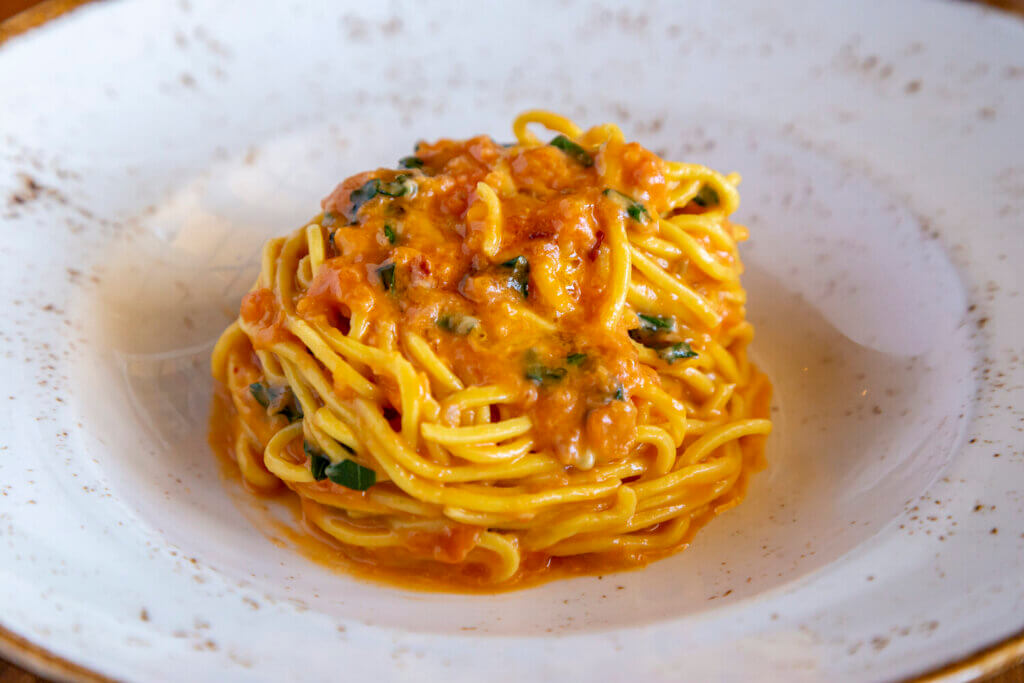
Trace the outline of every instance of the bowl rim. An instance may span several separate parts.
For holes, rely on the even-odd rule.
[[[910,679],[915,683],[936,683],[944,681],[965,680],[963,673],[975,679],[999,674],[1024,663],[1024,627],[1020,631],[992,644],[986,645],[967,655],[941,664]],[[113,679],[52,652],[43,646],[24,637],[0,623],[0,657],[41,676],[55,677],[76,682],[111,682]],[[86,4],[95,4],[98,0],[43,0],[0,21],[0,46],[11,38],[39,27]],[[1013,11],[994,5],[996,9],[1012,15]]]

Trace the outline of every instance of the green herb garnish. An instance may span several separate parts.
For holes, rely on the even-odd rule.
[[[720,203],[720,199],[716,190],[710,186],[705,184],[701,188],[700,190],[692,200],[693,202],[702,207],[707,207],[716,206]]]
[[[329,211],[324,211],[321,221],[321,225],[325,227],[329,227],[335,224],[336,218],[334,214]]]
[[[603,194],[611,198],[621,205],[626,211],[630,218],[642,224],[646,224],[650,217],[645,206],[628,195],[613,189],[609,188],[603,191]]]
[[[387,291],[391,291],[395,283],[395,264],[392,263],[387,265],[379,267],[376,271],[381,281],[383,288]]]
[[[390,224],[385,224],[383,228],[384,235],[390,244],[395,244],[397,240],[397,235],[393,228]]]
[[[567,372],[565,368],[550,368],[540,365],[528,366],[525,372],[526,378],[539,384],[544,384],[558,381],[565,377]]]
[[[327,479],[335,483],[354,490],[362,491],[367,489],[376,482],[376,474],[374,470],[366,468],[351,460],[343,460],[336,463],[331,463],[330,459],[308,441],[304,441],[304,452],[310,459],[310,470],[313,477],[317,482]],[[351,451],[348,447],[341,444],[347,450]]]
[[[668,317],[645,315],[647,314],[638,314],[638,317],[641,322],[641,327],[646,330],[651,331],[670,330],[674,329],[675,325],[674,318]]]
[[[380,183],[379,179],[371,179],[358,189],[352,191],[349,198],[350,206],[346,216],[351,224],[357,223],[359,209],[367,202],[377,196],[380,188]]]
[[[460,335],[465,335],[469,333],[479,325],[479,320],[473,316],[462,314],[450,314],[441,316],[437,319],[436,324],[445,331]]]
[[[327,477],[325,471],[331,463],[329,459],[325,456],[308,441],[304,441],[304,451],[310,460],[310,470],[312,475],[316,481],[321,481]]]
[[[576,366],[581,364],[587,359],[587,354],[583,353],[571,353],[566,358],[566,362],[570,365]]]
[[[394,198],[406,196],[412,197],[416,194],[418,187],[416,182],[409,176],[405,174],[399,174],[393,181],[384,183],[379,182],[377,192],[382,195]]]
[[[300,404],[289,387],[274,387],[257,381],[249,386],[250,392],[256,401],[266,410],[268,415],[283,414],[291,423],[303,419],[303,412]]]
[[[524,366],[525,364],[524,376],[528,379],[542,385],[559,381],[564,378],[567,373],[567,369],[559,367],[553,368],[545,366],[539,359],[536,352],[531,349],[524,354]]]
[[[670,364],[674,363],[677,360],[697,357],[698,354],[692,349],[688,343],[684,342],[680,342],[658,350],[658,356]]]
[[[662,333],[674,331],[676,325],[674,318],[641,314],[637,314],[640,323],[640,327],[629,330],[628,334],[635,341],[651,348],[659,349],[672,343],[662,337]]]
[[[351,192],[349,200],[351,205],[347,215],[350,224],[356,224],[359,209],[367,202],[379,195],[387,196],[392,198],[415,195],[417,190],[417,183],[405,174],[400,174],[391,182],[382,182],[378,179],[371,179],[358,189]]]
[[[503,267],[512,269],[512,273],[509,281],[509,286],[520,294],[524,298],[528,298],[529,290],[529,273],[530,269],[528,260],[524,256],[520,255],[501,264]]]
[[[374,485],[376,480],[376,474],[374,470],[362,466],[352,460],[344,460],[326,466],[325,473],[327,478],[332,482],[353,490],[363,491]]]
[[[591,155],[579,145],[564,135],[559,135],[551,140],[550,144],[561,150],[566,154],[585,167],[593,166],[594,161]]]
[[[423,167],[424,163],[421,159],[415,156],[406,156],[399,160],[400,167],[408,169],[418,169]]]
[[[254,398],[263,408],[267,408],[270,404],[269,387],[259,382],[257,382],[249,385],[250,392]]]
[[[616,388],[616,392],[612,395],[614,400],[623,401],[625,400],[624,389],[621,383],[619,383]]]

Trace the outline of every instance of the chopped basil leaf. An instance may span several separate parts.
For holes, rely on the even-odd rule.
[[[351,192],[349,199],[351,205],[347,215],[350,224],[356,223],[359,209],[367,202],[377,196],[381,185],[379,179],[371,179],[359,188]]]
[[[466,335],[476,328],[480,321],[473,316],[462,314],[441,315],[437,320],[436,324],[445,331],[460,335]]]
[[[385,224],[383,228],[384,235],[390,244],[395,244],[397,240],[397,235],[393,228],[390,224]]]
[[[650,217],[645,206],[628,195],[613,189],[609,188],[603,191],[603,194],[617,201],[626,211],[630,218],[642,224],[646,224]]]
[[[383,288],[387,291],[391,291],[394,286],[395,280],[395,264],[393,263],[379,267],[376,271],[381,281]]]
[[[508,282],[510,287],[519,293],[524,298],[528,298],[529,290],[529,275],[530,269],[528,260],[524,256],[520,255],[501,264],[503,267],[512,269],[512,274]]]
[[[254,398],[262,407],[267,408],[270,403],[270,399],[268,387],[260,382],[256,382],[249,385],[250,392]]]
[[[550,368],[540,365],[528,367],[525,373],[526,378],[539,384],[544,384],[558,381],[565,377],[567,372],[565,368]]]
[[[616,388],[616,390],[613,396],[614,400],[625,401],[624,390],[623,386],[619,383]]]
[[[418,187],[415,181],[409,176],[405,174],[400,174],[392,181],[378,184],[377,192],[382,195],[395,198],[406,196],[412,197],[416,194]]]
[[[376,480],[376,474],[374,470],[362,466],[351,460],[344,460],[325,467],[325,474],[330,481],[353,490],[363,491],[374,485]]]
[[[289,387],[275,387],[259,382],[250,385],[249,389],[254,398],[267,412],[271,416],[278,414],[284,415],[291,423],[303,418],[302,408]]]
[[[550,144],[561,150],[580,164],[586,167],[593,166],[594,161],[591,155],[579,145],[564,135],[559,135],[551,140]]]
[[[323,213],[321,221],[321,225],[325,227],[329,227],[335,224],[336,217],[331,211],[327,211]]]
[[[680,342],[661,349],[657,352],[659,356],[668,363],[671,364],[680,359],[696,358],[698,354],[692,349],[688,343],[684,342]]]
[[[638,328],[631,329],[628,333],[631,338],[639,343],[654,349],[662,348],[672,343],[662,337],[662,333],[674,331],[675,327],[675,319],[671,317],[654,316],[643,314],[637,314],[640,324]]]
[[[567,370],[561,367],[551,368],[544,365],[539,359],[535,351],[531,349],[524,354],[524,363],[525,365],[524,376],[528,379],[542,385],[558,381],[565,377]]]
[[[424,163],[422,160],[415,156],[406,156],[399,160],[399,164],[402,168],[411,169],[418,169],[423,167]]]
[[[571,353],[566,358],[566,362],[570,365],[580,365],[587,359],[587,354],[583,353]]]
[[[310,460],[310,470],[313,477],[317,482],[328,478],[334,483],[359,491],[365,490],[374,484],[376,480],[376,474],[374,470],[366,468],[351,460],[345,460],[335,463],[331,463],[330,459],[308,441],[304,441],[304,451]],[[351,452],[350,448],[341,444],[347,450]]]
[[[705,183],[692,201],[702,207],[706,207],[717,206],[720,202],[719,196],[715,189]]]
[[[357,223],[358,211],[368,201],[379,195],[387,196],[393,198],[407,196],[411,197],[416,194],[418,187],[415,181],[405,174],[400,174],[392,181],[383,183],[378,179],[371,179],[358,189],[350,192],[350,208],[347,215],[351,225]]]
[[[640,319],[642,328],[649,331],[664,330],[670,330],[674,329],[675,325],[674,319],[670,317],[654,316],[643,314],[638,314],[638,318]]]
[[[304,441],[304,451],[310,460],[310,470],[312,475],[316,481],[321,481],[327,477],[325,470],[331,464],[329,459],[325,456],[308,441]]]

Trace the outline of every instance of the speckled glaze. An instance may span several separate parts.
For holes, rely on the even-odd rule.
[[[1024,23],[969,6],[918,2],[750,2],[628,4],[628,9],[572,2],[478,3],[471,8],[410,2],[336,4],[112,2],[83,8],[0,47],[0,310],[0,549],[0,627],[81,667],[118,679],[263,680],[367,676],[375,680],[847,680],[903,678],[940,667],[1024,630],[1024,382],[1019,263],[1024,262]],[[392,164],[422,138],[487,133],[504,140],[515,112],[540,105],[590,124],[611,120],[658,153],[743,173],[741,220],[752,228],[744,253],[755,356],[777,384],[768,470],[756,477],[745,504],[707,525],[687,551],[640,571],[563,581],[494,597],[412,593],[356,580],[307,561],[267,526],[283,514],[224,480],[205,439],[210,390],[207,353],[256,273],[260,242],[303,223],[336,181],[362,169]]]

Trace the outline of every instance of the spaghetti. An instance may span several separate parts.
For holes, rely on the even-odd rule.
[[[420,143],[399,169],[361,173],[345,181],[322,202],[323,212],[302,229],[265,243],[259,278],[213,351],[212,369],[229,399],[229,434],[240,473],[251,488],[267,492],[282,483],[297,494],[308,526],[359,562],[457,587],[522,585],[542,577],[639,565],[685,546],[701,523],[741,501],[750,473],[760,469],[770,396],[770,383],[746,358],[754,328],[746,321],[737,242],[747,239],[746,229],[727,220],[738,204],[738,174],[724,176],[697,164],[666,162],[607,124],[585,130],[556,114],[532,110],[514,120],[514,144],[501,145],[486,137]],[[549,144],[538,138],[528,126],[539,123],[556,134]]]

